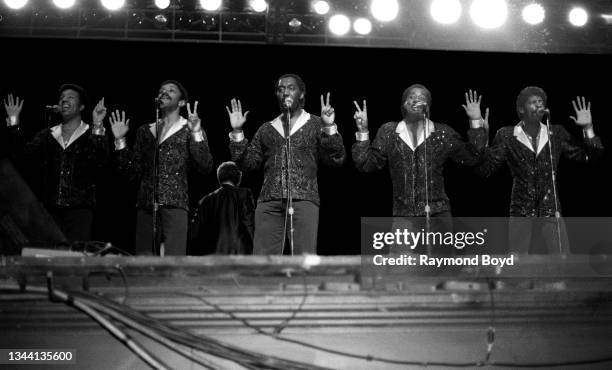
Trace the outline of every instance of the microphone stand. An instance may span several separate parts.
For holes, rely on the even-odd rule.
[[[428,257],[432,253],[431,246],[428,241],[427,234],[430,228],[430,214],[429,193],[428,178],[429,180],[428,171],[427,142],[427,133],[429,124],[427,106],[424,106],[423,109],[424,131],[423,130],[424,143],[424,154],[425,176],[425,204],[424,209],[426,217],[426,229],[425,227],[426,235],[425,241],[426,243],[427,253]]]
[[[159,101],[157,98],[155,101],[156,108],[155,109],[156,114],[155,127],[155,140],[153,160],[153,201],[152,224],[152,241],[151,250],[153,255],[157,256],[159,253],[156,241],[157,238],[158,228],[157,216],[159,204],[158,201],[158,190],[159,172],[158,168],[159,154],[159,139],[160,134],[159,125],[160,120],[159,107]]]
[[[546,121],[548,142],[549,146],[550,156],[549,155],[551,170],[551,176],[553,191],[555,207],[555,215],[559,253],[563,255],[562,243],[561,238],[560,217],[561,217],[558,207],[558,198],[556,186],[556,172],[554,168],[553,153],[553,147],[551,139],[552,135],[550,125],[551,118],[550,111],[547,111],[547,117]]]
[[[287,164],[286,167],[287,191],[287,204],[285,216],[285,221],[283,229],[283,238],[281,252],[283,255],[286,238],[286,226],[287,216],[289,219],[289,234],[290,254],[294,256],[294,236],[293,217],[294,211],[292,198],[291,175],[291,163],[292,159],[291,148],[291,140],[290,136],[291,132],[291,116],[290,107],[285,107],[286,111],[287,124],[286,135],[286,145],[285,147]]]

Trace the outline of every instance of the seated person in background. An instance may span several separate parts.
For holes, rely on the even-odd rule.
[[[240,185],[242,173],[234,162],[224,162],[217,168],[217,176],[220,188],[202,198],[199,203],[190,224],[190,249],[188,254],[195,255],[201,255],[213,253],[220,254],[251,254],[253,249],[254,217],[255,203],[250,189],[237,187]]]

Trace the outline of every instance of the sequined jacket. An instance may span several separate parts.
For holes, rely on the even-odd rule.
[[[187,173],[193,167],[203,174],[210,172],[213,163],[206,136],[203,130],[204,140],[197,143],[192,137],[188,128],[185,124],[181,129],[158,145],[158,201],[160,206],[176,207],[188,210],[189,206]],[[150,125],[142,125],[137,131],[135,144],[133,149],[126,148],[116,151],[117,155],[119,170],[131,180],[138,179],[140,183],[136,205],[139,209],[152,210],[154,182],[154,164],[155,143],[156,139],[150,129]]]
[[[311,115],[305,124],[291,135],[291,147],[292,163],[290,169],[290,177],[293,199],[307,200],[319,205],[320,201],[318,190],[317,175],[319,160],[327,165],[338,167],[342,165],[346,156],[342,138],[340,134],[328,135],[322,131],[323,123],[320,117]],[[238,142],[230,141],[230,146],[231,157],[243,171],[259,169],[263,164],[264,174],[264,179],[258,202],[283,199],[287,199],[287,191],[285,169],[287,162],[285,152],[286,139],[272,126],[272,122],[266,122],[259,128],[250,144],[247,139]]]
[[[541,143],[542,148],[537,154],[524,144],[520,142],[515,134],[517,130],[516,126],[507,126],[498,130],[492,146],[486,149],[482,158],[482,163],[476,168],[478,173],[485,177],[490,175],[506,162],[513,178],[510,209],[510,216],[545,217],[555,216],[555,205],[551,174],[550,157],[550,145]],[[570,135],[562,125],[551,125],[551,137],[553,149],[553,163],[555,171],[562,156],[572,160],[585,162],[597,159],[603,152],[603,146],[598,136],[591,139],[585,138],[582,144]],[[561,210],[559,202],[557,202],[559,211]]]
[[[8,127],[8,137],[11,150],[15,159],[24,158],[42,170],[43,182],[42,199],[44,204],[49,206],[94,208],[95,204],[95,189],[96,177],[108,162],[109,156],[109,142],[106,136],[93,134],[90,127],[64,150],[52,135],[50,129],[44,129],[37,133],[31,142],[26,144],[18,126]]]
[[[360,172],[370,172],[381,170],[388,161],[393,190],[393,216],[416,217],[425,216],[426,195],[425,184],[425,156],[429,164],[427,168],[427,179],[430,209],[430,215],[434,216],[438,214],[450,211],[450,204],[444,188],[443,165],[447,159],[451,159],[460,164],[472,166],[479,162],[479,152],[486,143],[486,134],[484,129],[470,129],[468,133],[470,143],[464,143],[459,135],[450,127],[444,124],[434,123],[434,129],[426,140],[427,152],[422,142],[414,151],[402,139],[397,131],[399,122],[390,122],[383,125],[378,131],[376,137],[371,145],[369,140],[357,141],[352,148],[352,155],[355,166]]]

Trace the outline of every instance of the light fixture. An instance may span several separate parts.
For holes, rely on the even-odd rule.
[[[434,0],[431,5],[430,9],[430,13],[433,19],[437,22],[443,24],[453,24],[460,18],[462,11],[461,3],[457,0]]]
[[[350,30],[351,23],[348,17],[342,14],[336,14],[329,19],[329,28],[332,33],[339,36],[344,35]]]

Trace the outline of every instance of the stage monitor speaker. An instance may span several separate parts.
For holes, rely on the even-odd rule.
[[[0,159],[0,254],[20,254],[21,248],[27,244],[50,246],[68,242],[66,238],[53,219],[36,197],[8,159]]]

